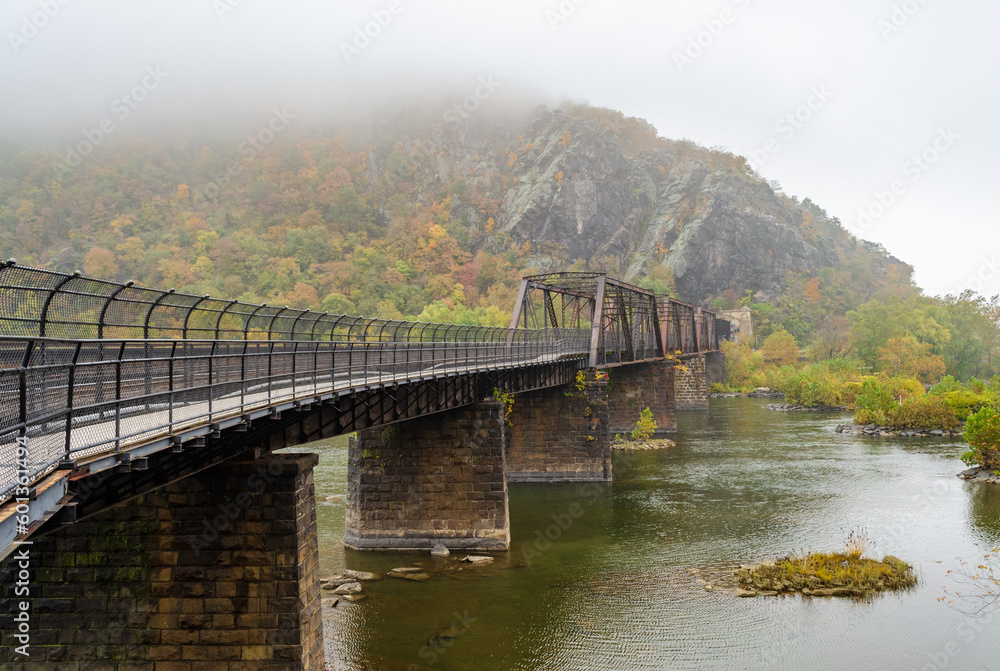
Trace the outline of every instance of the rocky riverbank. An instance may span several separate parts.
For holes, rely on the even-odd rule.
[[[783,398],[785,394],[779,391],[775,391],[769,388],[761,387],[752,392],[735,392],[713,393],[709,394],[709,398]]]
[[[846,412],[849,408],[846,406],[832,406],[822,405],[813,407],[790,403],[783,404],[769,404],[766,406],[768,410],[782,412]]]
[[[973,481],[992,484],[1000,484],[1000,473],[987,468],[975,467],[957,474],[960,478]]]
[[[915,429],[900,429],[895,427],[871,425],[862,425],[846,424],[836,426],[835,433],[850,434],[877,437],[961,437],[963,433],[962,429],[951,430],[947,429],[935,429],[931,430]]]

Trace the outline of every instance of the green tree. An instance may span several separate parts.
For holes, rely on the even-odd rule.
[[[779,366],[792,365],[798,360],[799,354],[799,348],[794,336],[783,329],[774,333],[767,337],[762,348],[763,358],[766,364]]]
[[[962,458],[969,465],[977,465],[994,470],[1000,470],[1000,413],[990,407],[985,407],[968,419],[963,435],[970,445],[970,450],[963,454]]]
[[[945,361],[943,356],[932,354],[930,343],[922,343],[912,336],[902,338],[890,338],[884,347],[879,348],[879,366],[881,370],[894,376],[907,378],[914,377],[925,383],[935,383],[945,374]]]

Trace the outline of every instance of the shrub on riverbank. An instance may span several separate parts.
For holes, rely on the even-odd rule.
[[[890,378],[881,376],[866,378],[860,387],[853,405],[855,409],[855,423],[891,426],[900,429],[930,430],[935,429],[955,429],[972,414],[985,407],[997,407],[998,397],[987,384],[975,379],[965,386],[948,377],[925,394],[922,386],[914,379]]]
[[[1000,376],[987,383],[973,378],[965,385],[947,375],[927,392],[920,380],[912,376],[894,376],[884,372],[873,375],[862,371],[857,360],[835,359],[804,365],[799,363],[780,365],[790,360],[791,345],[795,341],[784,333],[773,337],[769,351],[755,352],[746,344],[723,343],[722,348],[726,355],[727,381],[725,385],[713,385],[712,393],[750,392],[762,386],[784,393],[786,402],[808,408],[823,406],[849,406],[855,411],[855,424],[889,426],[902,430],[930,431],[935,429],[954,430],[969,417],[983,408],[991,407],[1000,411]]]
[[[846,405],[853,402],[856,392],[857,384],[861,376],[855,367],[837,360],[814,364],[792,371],[778,388],[785,393],[786,401],[808,407]]]
[[[970,450],[966,451],[962,456],[963,461],[968,465],[972,466],[976,465],[996,471],[1000,471],[1000,412],[991,407],[984,407],[970,417],[965,427],[964,436],[970,445]]]

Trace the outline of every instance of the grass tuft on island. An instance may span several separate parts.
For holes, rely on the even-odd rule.
[[[918,583],[910,565],[892,556],[887,556],[881,561],[865,557],[856,552],[812,553],[803,557],[790,555],[774,561],[766,561],[753,566],[743,566],[735,573],[740,589],[737,596],[763,596],[799,592],[806,596],[841,596],[868,597],[882,592],[908,589]]]
[[[647,451],[664,449],[676,447],[676,443],[668,439],[655,439],[651,438],[641,439],[636,439],[618,434],[612,440],[610,447],[612,451]]]

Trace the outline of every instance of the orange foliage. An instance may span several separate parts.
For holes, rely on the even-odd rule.
[[[804,292],[805,297],[814,305],[818,304],[820,300],[819,283],[819,278],[812,278],[807,282],[805,291]]]

